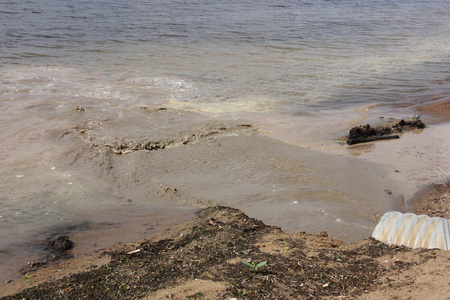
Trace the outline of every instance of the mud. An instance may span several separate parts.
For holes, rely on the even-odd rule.
[[[71,128],[54,131],[53,135],[60,138],[60,143],[78,150],[65,156],[69,168],[83,172],[89,168],[91,175],[83,174],[84,180],[90,177],[100,179],[101,186],[107,186],[110,193],[123,200],[125,207],[146,205],[150,203],[161,205],[186,205],[200,208],[215,205],[229,205],[243,209],[271,224],[276,224],[288,231],[307,229],[318,232],[324,229],[342,238],[355,240],[367,236],[375,222],[377,215],[389,209],[390,201],[385,189],[395,190],[391,183],[382,178],[383,171],[371,164],[360,163],[355,159],[325,155],[257,135],[255,127],[250,124],[237,121],[202,121],[196,125],[182,130],[170,128],[166,131],[155,131],[150,128],[148,132],[139,132],[121,131],[116,122],[108,121],[98,125],[83,121]],[[177,110],[151,110],[147,108],[138,110],[150,117],[150,126],[153,116],[159,121],[159,114],[164,114],[164,118],[179,116]],[[372,182],[369,194],[366,189],[353,188],[363,185],[370,177]],[[328,171],[324,178],[324,163]],[[90,113],[88,109],[80,114]],[[336,222],[340,228],[336,230]]]
[[[131,242],[174,224],[194,218],[200,208],[218,205],[226,205],[240,209],[268,224],[279,226],[288,232],[303,230],[316,234],[325,229],[331,236],[354,242],[367,237],[382,214],[395,207],[403,186],[391,177],[384,167],[344,155],[326,154],[285,143],[259,135],[258,127],[247,120],[210,118],[191,112],[155,106],[139,106],[115,111],[81,104],[77,106],[64,107],[57,111],[58,117],[48,117],[48,127],[34,134],[36,138],[24,146],[20,135],[11,137],[9,144],[15,152],[8,152],[11,168],[1,176],[12,182],[10,190],[4,190],[11,199],[15,197],[14,205],[21,205],[20,215],[11,213],[16,229],[18,223],[24,230],[17,236],[17,229],[2,240],[6,245],[0,254],[1,268],[7,270],[0,278],[8,280],[18,275],[14,272],[28,263],[43,261],[47,255],[41,248],[49,236],[65,234],[78,245],[71,250],[73,255],[83,255],[92,250],[104,248],[119,242]],[[14,188],[17,183],[21,186],[20,191]],[[79,224],[90,224],[86,229]]]
[[[202,124],[198,124],[189,130],[173,131],[173,128],[165,128],[163,135],[149,129],[148,132],[137,135],[128,132],[123,135],[120,134],[121,130],[117,128],[117,124],[109,121],[101,125],[90,122],[85,122],[66,130],[61,133],[62,137],[69,134],[78,136],[86,142],[96,147],[108,147],[116,154],[126,154],[131,152],[144,150],[151,151],[180,146],[199,141],[199,140],[214,136],[228,134],[236,134],[241,133],[246,130],[255,130],[251,124],[237,124],[230,122],[206,122]],[[172,119],[182,113],[179,112],[162,108],[150,110],[146,107],[141,107],[140,110],[144,111],[148,114],[147,118],[156,119],[155,121],[161,120],[160,116],[154,116],[162,112],[166,112],[164,118]],[[75,110],[84,113],[87,109],[76,107]],[[152,136],[161,138],[157,140],[151,140]],[[152,126],[152,122],[148,122],[147,126]],[[192,115],[189,113],[183,112],[183,114]],[[143,128],[137,128],[139,131]]]

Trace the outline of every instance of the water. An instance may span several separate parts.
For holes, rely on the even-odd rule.
[[[420,103],[450,98],[450,21],[450,4],[446,1],[280,1],[275,4],[270,1],[51,1],[0,1],[0,109],[1,131],[0,260],[4,269],[15,255],[24,258],[23,244],[38,244],[56,232],[70,232],[70,227],[86,233],[79,243],[91,247],[101,234],[122,232],[117,239],[142,237],[158,226],[191,217],[195,209],[182,204],[197,204],[206,200],[242,208],[270,223],[292,230],[317,230],[321,227],[337,228],[334,235],[351,241],[366,236],[374,224],[376,215],[390,208],[390,203],[372,204],[382,186],[400,187],[383,179],[387,170],[353,161],[354,156],[378,163],[377,154],[348,153],[331,141],[345,134],[353,124],[377,120],[380,115],[387,117],[410,116]],[[273,157],[258,155],[258,148],[248,146],[252,153],[242,152],[242,158],[225,156],[221,162],[210,166],[194,154],[199,153],[213,161],[217,157],[198,148],[193,154],[182,153],[197,147],[157,151],[150,157],[164,163],[149,165],[148,158],[135,153],[119,158],[110,156],[100,145],[148,140],[181,141],[194,133],[210,133],[223,127],[232,128],[239,123],[256,125],[258,133],[296,145],[279,151],[270,143]],[[445,143],[438,143],[441,165],[439,172],[422,178],[411,170],[407,187],[448,177]],[[245,129],[229,129],[225,135],[250,137]],[[357,176],[373,182],[369,193],[358,184]],[[448,128],[438,127],[436,139],[448,133]],[[332,152],[312,152],[304,148],[327,149]],[[148,179],[143,172],[160,169]],[[165,184],[178,188],[176,193],[165,189]],[[86,237],[92,232],[99,232],[93,240]],[[230,150],[240,154],[238,146]],[[192,166],[192,160],[203,167]],[[171,167],[178,158],[179,166]],[[404,184],[404,178],[394,178]],[[267,163],[271,158],[278,163]]]

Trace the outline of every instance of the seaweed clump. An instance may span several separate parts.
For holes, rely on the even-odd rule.
[[[379,257],[393,252],[398,253],[412,251],[406,247],[390,246],[371,239],[354,247],[342,249],[343,242],[331,238],[325,231],[318,235],[312,235],[301,232],[294,235],[285,234],[277,227],[269,226],[258,220],[249,217],[239,210],[225,207],[214,207],[203,210],[200,215],[189,230],[172,238],[156,241],[147,241],[134,245],[132,249],[124,249],[109,253],[113,259],[108,264],[54,281],[31,287],[17,294],[1,299],[131,299],[154,298],[154,293],[162,290],[167,292],[170,299],[173,295],[173,288],[180,284],[200,279],[210,282],[224,282],[224,288],[208,298],[215,299],[227,299],[231,298],[248,299],[314,299],[344,296],[354,297],[372,290],[383,284],[382,275],[407,269],[410,263],[398,261],[388,269],[379,262]],[[204,291],[201,290],[192,295],[183,295],[188,298],[200,298]],[[259,266],[254,268],[248,265]]]
[[[391,139],[397,139],[401,137],[393,133],[401,133],[407,130],[418,129],[422,129],[426,127],[422,120],[418,118],[403,119],[397,122],[390,122],[372,127],[369,124],[365,125],[356,126],[351,129],[347,138],[347,144],[351,145],[354,144],[363,143],[373,141]]]

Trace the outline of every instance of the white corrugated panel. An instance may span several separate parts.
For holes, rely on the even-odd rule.
[[[435,217],[431,218],[425,215],[416,215],[412,213],[403,213],[392,211],[383,215],[383,216],[375,228],[372,234],[372,237],[378,240],[389,244],[402,245],[414,248],[437,248],[445,250],[450,250],[450,223],[447,219]]]

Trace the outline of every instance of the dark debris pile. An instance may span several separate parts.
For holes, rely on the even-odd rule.
[[[258,243],[267,235],[282,235],[280,228],[268,226],[258,220],[250,218],[239,210],[225,207],[214,207],[203,210],[189,233],[170,239],[153,242],[144,242],[133,251],[124,251],[112,253],[112,261],[107,265],[52,282],[39,285],[3,299],[141,299],[153,291],[177,285],[183,280],[200,279],[225,282],[228,289],[220,294],[225,299],[233,298],[246,299],[315,299],[333,296],[356,296],[368,290],[374,289],[379,283],[379,277],[384,273],[393,271],[393,267],[389,270],[379,264],[376,258],[394,251],[404,252],[411,251],[404,247],[388,246],[372,239],[353,249],[325,248],[317,249],[306,246],[306,239],[314,235],[305,234],[283,240],[286,251],[273,253],[262,251]],[[267,261],[266,265],[253,269],[241,261],[250,258],[255,263]],[[396,265],[398,270],[409,266],[405,263]]]
[[[425,125],[420,118],[411,118],[409,119],[403,119],[397,122],[388,122],[384,124],[376,126],[364,125],[356,126],[351,129],[347,138],[347,144],[351,145],[354,144],[386,139],[390,139],[399,138],[399,135],[392,135],[395,133],[401,133],[407,130],[416,129],[414,128],[420,129],[425,128]]]

